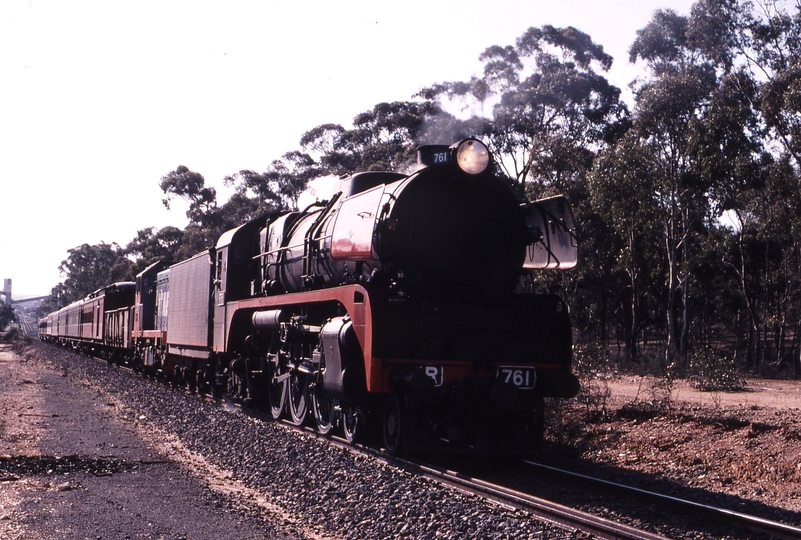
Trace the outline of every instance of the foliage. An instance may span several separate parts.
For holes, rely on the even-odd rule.
[[[341,175],[373,170],[394,171],[408,169],[415,163],[417,146],[425,142],[425,130],[437,117],[446,116],[435,102],[404,101],[378,104],[371,110],[359,114],[353,119],[353,129],[346,129],[337,124],[323,124],[304,133],[299,143],[307,151],[320,156],[318,168],[314,170],[318,176],[330,174]]]
[[[594,70],[596,66],[605,72],[611,66],[612,58],[586,34],[572,27],[558,28],[548,25],[541,28],[529,28],[513,45],[488,47],[479,58],[484,64],[483,76],[461,82],[446,82],[434,85],[419,93],[428,99],[474,101],[476,110],[491,105],[492,115],[483,133],[504,173],[525,187],[530,180],[537,180],[530,186],[533,198],[568,190],[572,182],[591,166],[594,146],[613,136],[626,121],[626,108],[619,100],[620,91]]]
[[[211,219],[217,206],[216,191],[214,187],[206,187],[204,177],[199,173],[191,171],[184,165],[179,165],[175,170],[168,173],[161,178],[160,185],[166,196],[162,201],[165,207],[169,210],[171,201],[176,197],[181,197],[189,202],[189,208],[185,214],[191,221],[210,226],[215,225]]]
[[[51,288],[50,295],[41,302],[39,310],[44,315],[60,309],[68,304],[65,285],[61,282]]]
[[[636,92],[633,129],[639,143],[647,152],[651,165],[648,199],[652,203],[653,217],[659,223],[664,240],[663,260],[667,270],[667,280],[665,312],[668,362],[678,355],[682,362],[686,353],[688,313],[687,308],[688,288],[692,278],[689,268],[689,260],[693,255],[696,226],[708,214],[706,177],[698,173],[693,142],[696,126],[703,125],[705,109],[717,82],[715,66],[694,44],[689,34],[692,26],[688,18],[668,10],[656,12],[651,22],[638,32],[638,36],[630,50],[630,60],[644,60],[654,76],[640,85]]]
[[[650,388],[651,398],[652,403],[659,408],[663,408],[667,410],[669,414],[672,414],[673,404],[674,403],[673,396],[680,373],[680,369],[676,361],[667,363],[661,376],[655,378]]]
[[[68,257],[62,261],[59,270],[66,277],[62,283],[53,288],[48,303],[57,309],[86,296],[106,285],[117,282],[133,280],[135,267],[134,262],[125,256],[125,251],[116,244],[108,244],[102,243],[95,245],[84,244],[78,247],[68,250]]]
[[[225,184],[236,187],[236,193],[226,205],[226,211],[234,217],[242,213],[241,209],[248,207],[246,214],[253,216],[269,211],[284,211],[296,208],[298,197],[310,180],[323,175],[322,169],[310,155],[296,151],[284,153],[281,159],[273,161],[263,174],[248,170],[244,170],[224,178]]]
[[[574,350],[574,372],[581,382],[581,390],[579,397],[586,409],[587,419],[607,419],[608,413],[606,406],[608,399],[611,395],[611,391],[604,380],[614,369],[610,359],[608,350],[602,343],[596,342],[578,344]]]
[[[625,281],[617,280],[619,287],[627,291],[621,300],[622,308],[619,317],[626,343],[626,355],[629,361],[637,362],[638,337],[648,316],[643,311],[642,291],[649,279],[648,272],[654,262],[648,248],[659,236],[653,226],[655,217],[653,181],[656,175],[656,164],[648,148],[630,132],[616,143],[602,150],[596,161],[589,183],[594,208],[606,222],[613,227],[620,240],[617,249],[619,255],[608,272],[618,271],[625,276]],[[607,249],[614,250],[615,246],[610,245]]]
[[[8,304],[0,304],[0,331],[4,330],[9,324],[19,322],[15,312],[12,306]]]
[[[700,390],[713,392],[724,391],[741,391],[747,386],[747,381],[739,372],[733,358],[724,352],[708,348],[701,348],[693,353],[690,364],[690,370],[694,386]]]
[[[3,337],[4,342],[8,342],[17,343],[21,341],[24,342],[25,340],[30,341],[16,325],[8,330]],[[16,349],[15,347],[15,352],[19,352]]]
[[[150,228],[139,230],[136,237],[125,246],[125,254],[136,261],[136,273],[157,261],[176,261],[180,260],[178,253],[183,244],[185,233],[176,227],[167,226],[161,229]]]

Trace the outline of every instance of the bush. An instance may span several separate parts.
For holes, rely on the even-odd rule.
[[[700,390],[712,392],[725,391],[743,391],[747,383],[746,379],[739,374],[734,359],[723,352],[709,348],[694,352],[689,360],[690,379],[695,387]]]
[[[11,343],[23,337],[23,334],[18,327],[11,327],[2,337],[3,341]]]
[[[573,368],[574,374],[580,379],[581,389],[578,398],[585,406],[588,420],[603,420],[609,417],[606,405],[607,401],[612,394],[604,378],[612,372],[611,361],[607,349],[597,342],[590,342],[578,345],[574,349],[574,361]]]

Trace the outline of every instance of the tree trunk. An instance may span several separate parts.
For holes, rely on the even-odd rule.
[[[741,292],[745,301],[748,314],[748,322],[747,351],[746,364],[750,367],[756,367],[759,362],[760,347],[759,344],[760,337],[759,326],[759,321],[754,300],[749,295],[746,277],[745,252],[743,244],[742,226],[738,235],[738,249],[740,253],[740,267],[738,272],[740,281]]]
[[[792,351],[793,363],[794,379],[801,379],[801,347],[799,347],[798,340],[800,334],[801,336],[801,321],[797,322],[792,343],[791,351]]]
[[[630,264],[629,265],[629,272],[631,290],[630,305],[630,321],[627,344],[629,358],[632,363],[639,363],[637,345],[637,327],[638,323],[637,316],[638,294],[636,283],[636,270],[634,260],[635,259],[634,248],[634,227],[629,227],[628,236]]]
[[[689,279],[688,236],[686,232],[689,226],[689,218],[688,214],[689,210],[685,208],[683,212],[683,224],[684,238],[682,242],[683,266],[683,278],[681,283],[682,295],[682,325],[679,343],[679,359],[680,363],[683,367],[687,367],[687,338],[689,327],[689,298]]]
[[[677,263],[676,258],[677,254],[677,250],[675,246],[675,205],[670,211],[670,215],[666,224],[665,238],[668,269],[667,297],[666,302],[666,338],[665,365],[669,367],[676,355],[675,346],[675,330],[676,326],[674,308],[675,308],[676,270]]]

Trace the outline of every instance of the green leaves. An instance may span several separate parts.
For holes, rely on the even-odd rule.
[[[133,276],[131,272],[134,265],[132,261],[126,258],[124,250],[115,243],[109,244],[102,243],[95,245],[84,244],[69,250],[67,258],[60,263],[59,270],[65,277],[63,288],[59,291],[64,305],[84,297],[106,285],[120,281],[130,280]]]
[[[10,304],[0,304],[0,331],[4,330],[8,325],[18,320],[13,308]]]
[[[312,154],[319,154],[317,175],[332,174],[339,175],[371,170],[397,171],[412,165],[416,159],[416,149],[423,141],[425,128],[443,112],[435,102],[400,101],[388,103],[379,103],[372,108],[359,114],[353,119],[353,129],[346,129],[337,124],[323,124],[306,132],[301,138],[302,148]],[[432,95],[440,90],[430,90]]]

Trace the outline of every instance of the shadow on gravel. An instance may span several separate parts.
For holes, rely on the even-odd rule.
[[[113,474],[137,468],[142,462],[137,462],[112,458],[93,458],[70,455],[61,457],[55,456],[40,456],[0,456],[0,480],[14,480],[26,475],[49,474],[59,474],[79,472],[85,472],[97,476],[109,476]]]

